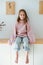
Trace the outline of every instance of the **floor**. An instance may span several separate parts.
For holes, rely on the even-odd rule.
[[[13,61],[15,61],[15,52],[12,45],[11,47],[10,45],[6,43],[7,44],[0,44],[0,65],[20,65],[21,64],[22,65],[22,64],[26,65],[25,63],[25,54],[24,56],[25,52],[22,48],[22,46],[20,51],[19,54],[19,60],[18,64],[17,64]],[[30,46],[30,50],[29,55],[30,63],[28,64],[27,65],[41,65],[42,64],[43,65],[43,44],[33,44],[31,45]]]

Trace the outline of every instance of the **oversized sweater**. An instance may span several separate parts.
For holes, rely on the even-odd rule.
[[[14,26],[13,35],[12,35],[10,40],[11,42],[16,39],[17,36],[23,37],[28,36],[29,40],[30,38],[30,43],[34,43],[35,41],[35,37],[30,26],[29,21],[25,23],[22,22],[18,23],[17,21],[15,25],[14,23]]]

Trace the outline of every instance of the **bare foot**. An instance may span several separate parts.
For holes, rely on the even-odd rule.
[[[18,50],[16,53],[15,63],[18,63]]]
[[[18,63],[18,59],[17,60],[16,58],[15,63]]]

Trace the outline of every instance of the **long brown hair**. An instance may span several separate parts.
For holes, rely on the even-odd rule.
[[[22,10],[25,14],[24,24],[25,23],[26,23],[28,19],[29,19],[25,10],[24,9],[20,9],[19,11],[19,15]],[[18,14],[17,22],[20,22],[20,18]]]

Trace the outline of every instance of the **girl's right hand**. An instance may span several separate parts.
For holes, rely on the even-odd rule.
[[[12,42],[9,40],[8,39],[8,44],[11,45],[12,45]]]

